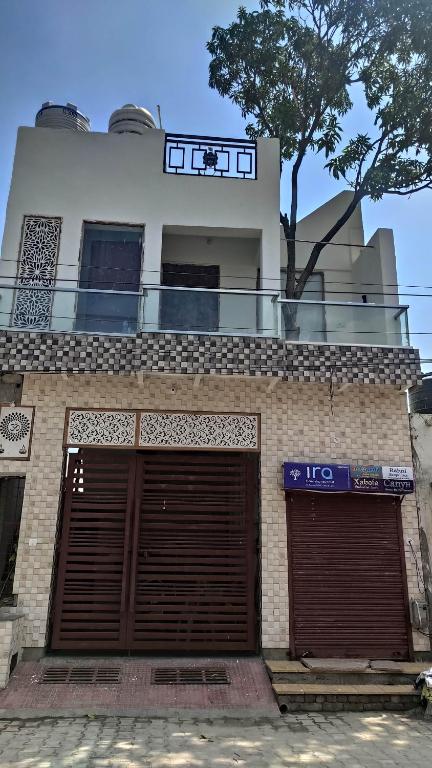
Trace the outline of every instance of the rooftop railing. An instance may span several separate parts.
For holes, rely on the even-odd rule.
[[[279,292],[265,291],[171,287],[165,286],[143,286],[138,292],[76,288],[67,286],[43,287],[0,284],[0,328],[4,330],[16,330],[119,335],[133,335],[143,332],[179,333],[213,335],[272,337],[294,342],[404,347],[410,345],[406,305],[369,304],[331,301],[285,300]]]
[[[257,176],[257,155],[256,142],[248,140],[176,134],[167,134],[165,138],[164,163],[164,172],[177,175],[211,176],[255,180]]]

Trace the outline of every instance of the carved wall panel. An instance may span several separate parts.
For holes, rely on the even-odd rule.
[[[143,447],[172,447],[212,449],[210,448],[254,450],[258,449],[258,419],[256,415],[178,413],[151,412],[153,413],[141,413],[139,445]]]
[[[0,405],[0,459],[18,459],[25,460],[29,458],[30,454],[34,412],[34,407],[28,407]]]
[[[25,216],[18,267],[17,282],[23,288],[16,291],[15,302],[12,320],[12,325],[19,328],[44,330],[49,328],[53,295],[53,291],[33,290],[24,287],[50,288],[54,286],[59,248],[61,227],[61,219],[55,217]]]
[[[145,448],[177,448],[210,450],[214,449],[259,450],[259,417],[254,414],[223,414],[127,411],[71,409],[67,415],[65,435],[65,443],[70,446],[87,446]]]
[[[88,445],[133,447],[135,443],[136,425],[136,413],[125,411],[70,410],[69,415],[66,443],[74,445]]]

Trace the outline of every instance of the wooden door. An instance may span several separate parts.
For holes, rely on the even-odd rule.
[[[124,452],[87,450],[72,456],[67,482],[53,623],[52,649],[104,649],[178,651],[255,651],[256,646],[255,578],[256,574],[256,456],[243,453],[171,451],[151,451],[139,454]]]
[[[160,328],[167,330],[180,330],[202,332],[219,331],[219,316],[220,310],[218,294],[209,292],[162,290],[160,294]],[[220,284],[220,268],[216,265],[196,265],[184,263],[175,264],[171,263],[162,263],[162,284],[166,286],[190,288],[203,288],[218,289]]]
[[[411,654],[406,579],[400,516],[400,500],[395,497],[363,494],[287,493],[287,514],[291,637],[291,652],[297,657],[307,653],[316,657],[354,657],[386,659],[407,659]]]

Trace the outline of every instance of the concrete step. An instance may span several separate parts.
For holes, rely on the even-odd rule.
[[[270,673],[308,673],[311,671],[306,667],[299,661],[279,660],[266,660],[266,667]]]
[[[335,660],[323,660],[320,667],[318,663],[313,670],[312,670],[300,661],[282,660],[266,660],[266,666],[270,672],[279,673],[287,672],[285,673],[297,672],[310,674],[311,672],[334,673],[346,673],[350,671],[360,674],[374,672],[391,672],[416,676],[430,665],[430,662],[403,662],[381,661],[373,661],[369,662],[369,666],[363,669],[349,669],[349,661],[343,660],[347,666],[341,669],[340,660]],[[333,667],[330,665],[333,661]],[[318,662],[321,660],[313,660]]]
[[[273,682],[272,686],[282,713],[294,711],[342,711],[383,710],[402,710],[411,709],[420,704],[420,693],[414,689],[412,685],[383,685],[363,683],[359,685],[349,684],[319,683],[310,683],[308,678],[308,682],[296,683],[283,683]]]
[[[368,667],[354,671],[342,671],[337,668],[310,669],[297,661],[282,661],[266,661],[268,673],[272,681],[276,683],[311,683],[348,684],[359,685],[364,683],[381,685],[392,684],[409,684],[414,682],[419,672],[425,668],[424,664],[395,663],[390,662],[389,666],[382,669]]]
[[[372,670],[366,673],[320,673],[310,672],[309,674],[297,673],[269,673],[270,678],[273,683],[293,683],[301,684],[306,683],[327,684],[341,685],[339,684],[360,685],[365,684],[388,685],[411,685],[415,682],[416,676],[382,672],[376,672]]]

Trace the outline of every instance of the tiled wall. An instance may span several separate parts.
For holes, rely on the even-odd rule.
[[[133,376],[29,374],[25,376],[22,404],[36,406],[32,454],[29,462],[3,461],[0,466],[2,474],[26,471],[27,476],[15,582],[20,604],[27,610],[24,646],[42,647],[45,642],[62,467],[62,443],[66,407],[140,409],[261,413],[262,623],[262,645],[267,648],[288,648],[288,600],[286,534],[284,494],[281,488],[281,463],[285,459],[359,463],[412,464],[405,397],[395,388],[375,385],[350,385],[342,391],[324,384],[278,382],[273,389],[269,379],[203,376],[198,385],[192,376]],[[403,503],[404,531],[409,589],[412,596],[418,594],[415,564],[408,543],[409,538],[418,553],[417,517],[414,497],[407,497]],[[416,634],[415,645],[417,650],[429,647],[426,638]]]
[[[17,653],[18,655],[18,660],[21,658],[24,638],[23,632],[24,628],[24,616],[16,616],[12,619],[6,620],[3,616],[0,621],[0,689],[5,687],[8,683],[12,657]]]
[[[244,375],[262,377],[278,377],[295,382],[318,382],[391,384],[408,387],[420,382],[419,352],[412,348],[403,348],[292,343],[273,338],[235,337],[156,333],[140,334],[134,337],[121,337],[17,331],[0,331],[0,372],[18,372],[139,373],[201,374]]]

